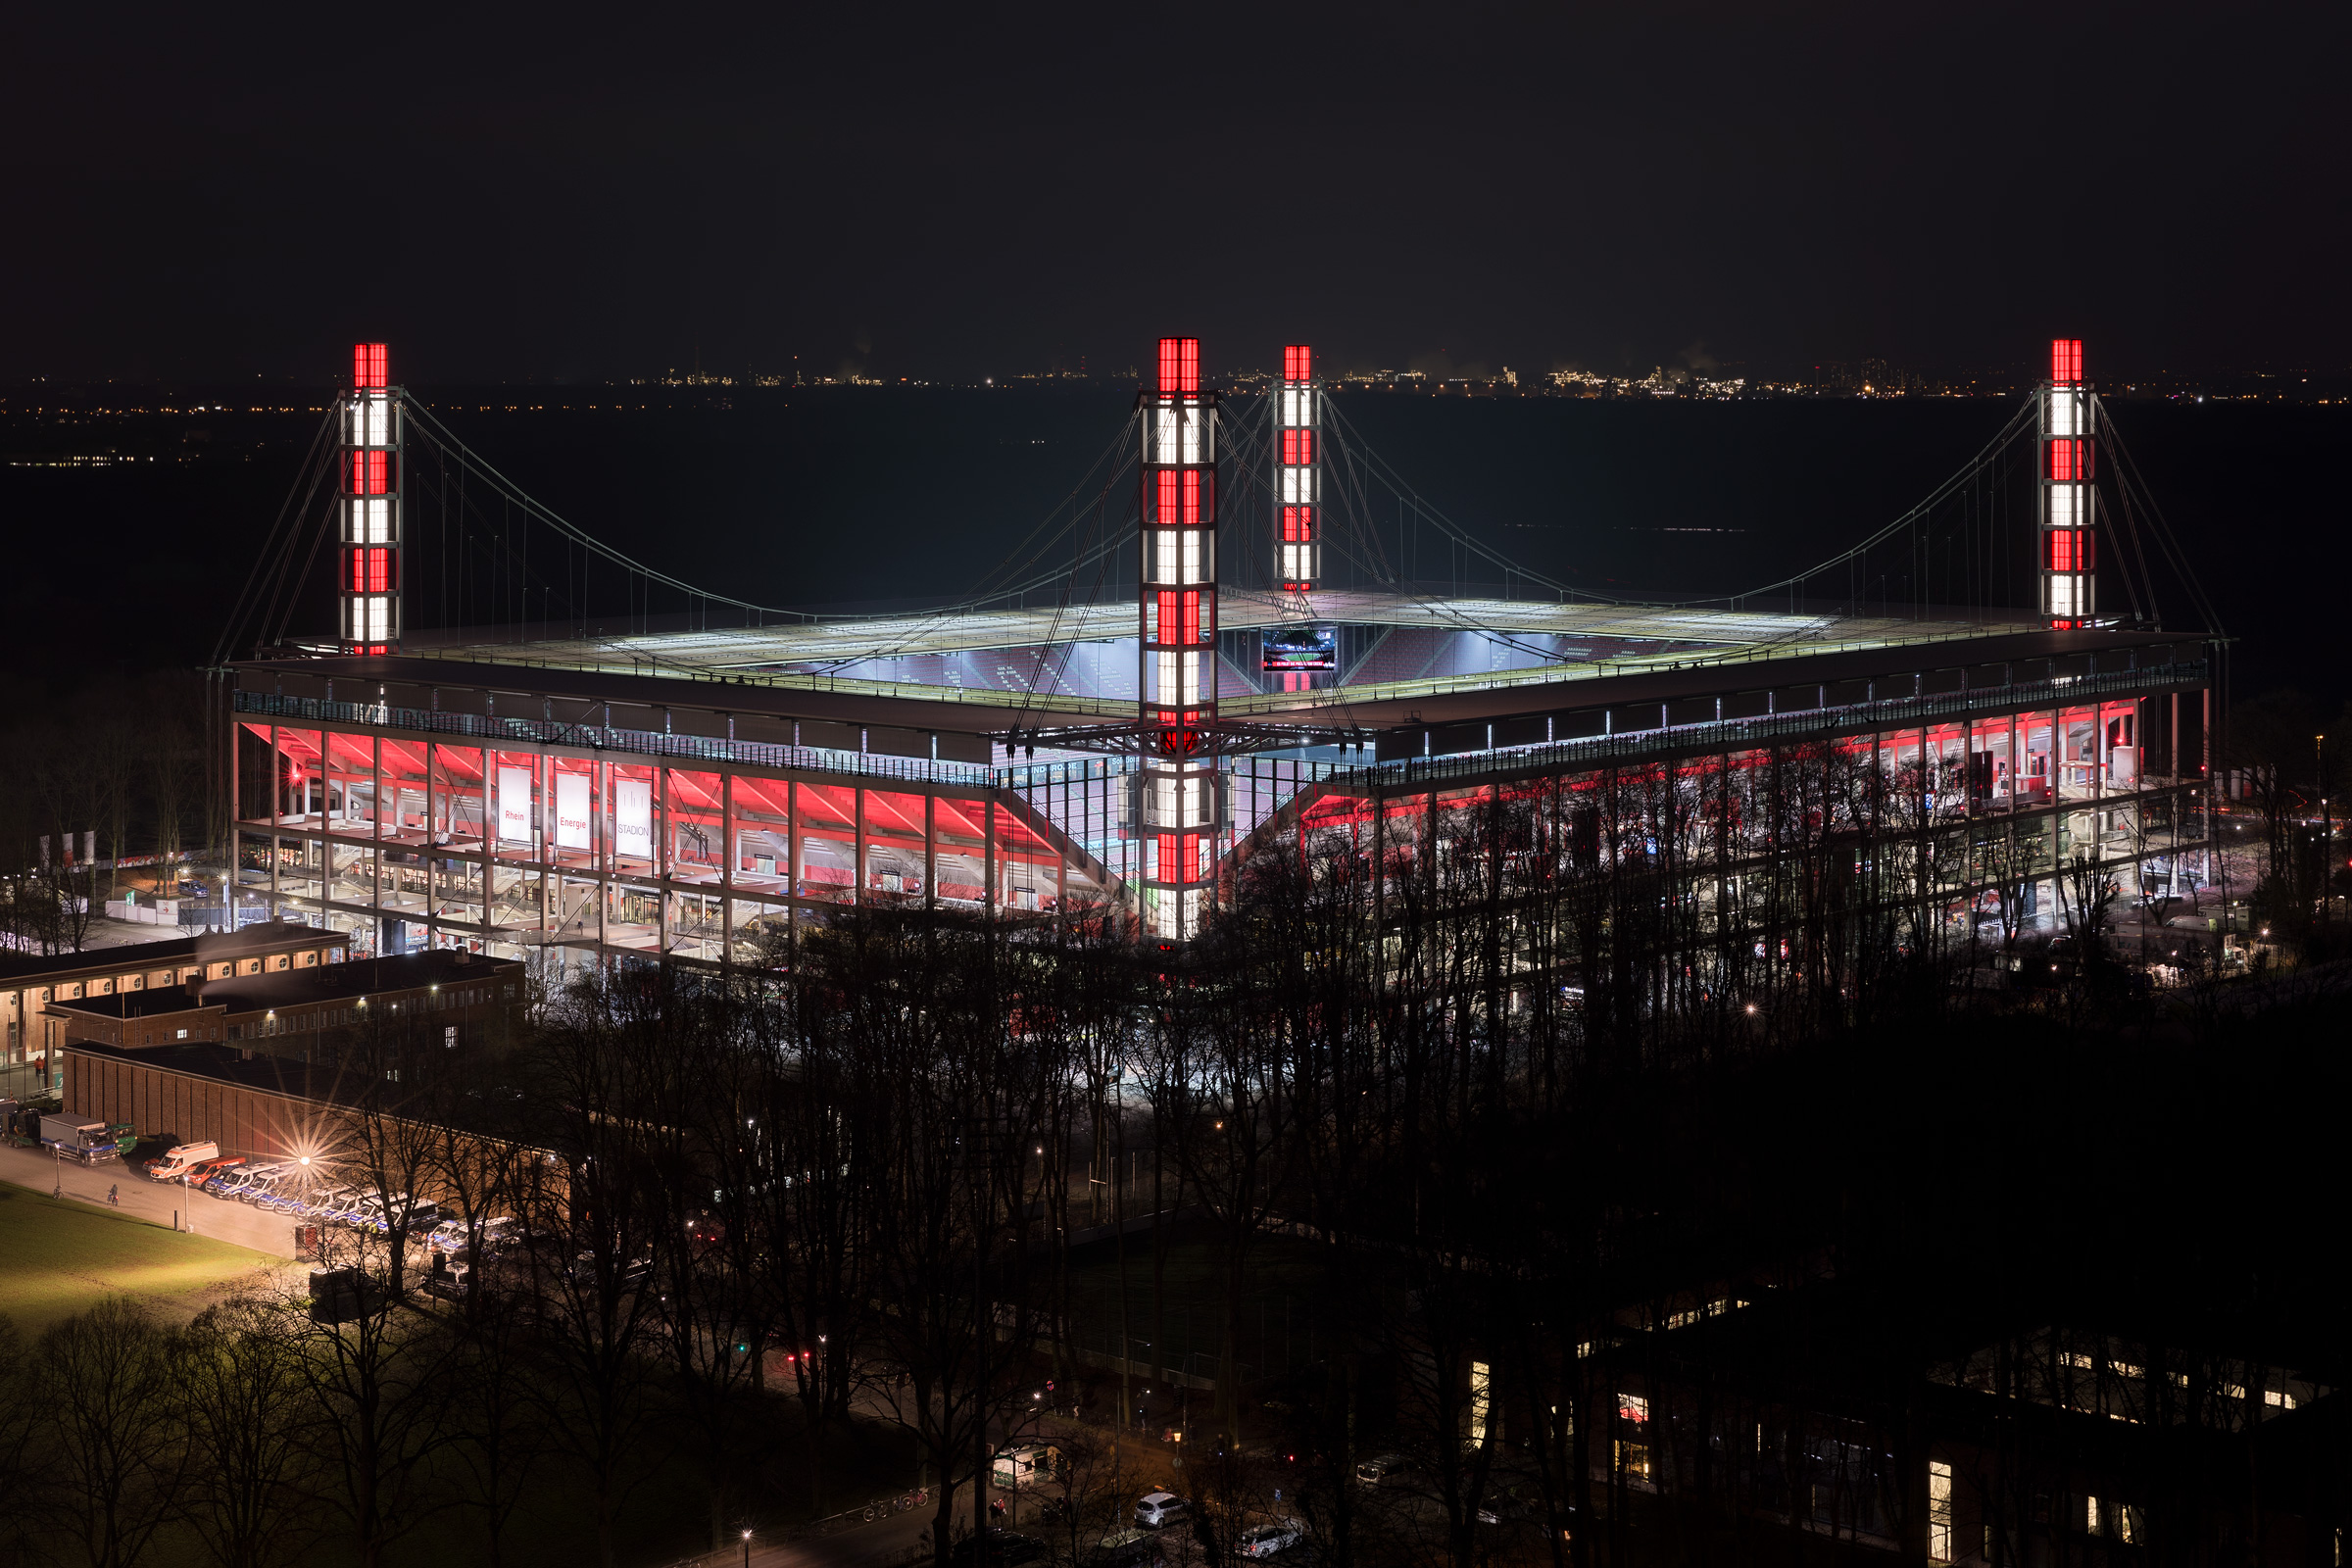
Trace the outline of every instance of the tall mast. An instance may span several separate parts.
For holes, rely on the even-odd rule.
[[[401,636],[402,471],[402,393],[389,384],[386,346],[380,343],[355,344],[353,386],[341,413],[341,543],[338,579],[338,639],[347,654],[397,653]]]
[[[2090,398],[2082,372],[2082,340],[2057,339],[2051,342],[2050,374],[2042,389],[2041,431],[2043,450],[2040,519],[2041,610],[2054,629],[2088,626],[2095,615],[2095,492],[2091,483],[2093,464]]]
[[[1139,722],[1143,761],[1139,782],[1146,836],[1142,903],[1147,936],[1170,942],[1197,936],[1204,914],[1221,812],[1211,735],[1216,713],[1216,398],[1200,389],[1198,338],[1159,339],[1156,387],[1142,397]]]

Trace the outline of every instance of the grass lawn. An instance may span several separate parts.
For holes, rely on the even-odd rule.
[[[263,1253],[211,1239],[175,1232],[127,1215],[0,1182],[0,1307],[28,1337],[112,1294],[126,1294],[162,1316],[182,1321],[225,1296],[237,1283],[260,1280],[262,1272],[283,1263]]]

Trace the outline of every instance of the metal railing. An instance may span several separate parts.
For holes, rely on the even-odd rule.
[[[1325,781],[1348,785],[1410,785],[1513,772],[1600,765],[1613,761],[1656,760],[1662,752],[1745,751],[1780,741],[1815,739],[1984,712],[2073,706],[2084,698],[2193,684],[2206,677],[2206,661],[2184,661],[2151,667],[1986,687],[1953,693],[1877,700],[1733,719],[1708,720],[1511,748],[1335,767]]]
[[[920,782],[985,787],[995,784],[1002,769],[983,764],[719,738],[639,731],[553,720],[419,710],[385,705],[237,691],[233,705],[236,712],[305,721],[407,729],[490,742],[560,745],[675,759],[840,773]]]
[[[1361,763],[1283,757],[1239,757],[1231,763],[1234,836],[1244,839],[1303,792],[1321,787],[1351,794],[1658,760],[1668,756],[1739,751],[1984,713],[2072,706],[2089,699],[2196,684],[2208,677],[2208,662],[2195,659],[2134,668],[1646,728],[1523,746]],[[1013,793],[1076,843],[1102,842],[1096,873],[1116,882],[1128,875],[1120,795],[1135,759],[1098,758],[991,765],[586,725],[551,720],[428,711],[372,704],[239,691],[232,695],[235,711],[297,721],[407,729],[491,743],[550,744],[668,759],[750,765]],[[1054,808],[1067,804],[1072,819],[1064,822]]]

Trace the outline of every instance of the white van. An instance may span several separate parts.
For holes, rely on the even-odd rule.
[[[209,1141],[172,1147],[161,1158],[148,1162],[147,1175],[158,1181],[171,1181],[184,1176],[197,1164],[220,1157],[218,1143]]]
[[[1059,1454],[1056,1448],[1049,1445],[1031,1444],[1001,1450],[993,1457],[991,1485],[1000,1490],[1022,1490],[1037,1487],[1051,1480],[1058,1468]]]

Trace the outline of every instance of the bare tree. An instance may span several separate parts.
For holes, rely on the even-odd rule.
[[[539,1086],[549,1117],[543,1140],[562,1159],[561,1178],[535,1182],[520,1212],[531,1239],[527,1254],[550,1376],[549,1431],[588,1480],[601,1558],[611,1568],[619,1507],[645,1474],[646,1440],[655,1417],[651,1353],[660,1348],[661,1303],[653,1279],[670,1238],[662,1231],[662,1208],[651,1197],[660,1167],[655,1153],[662,1135],[647,1114],[662,1036],[655,1012],[664,984],[657,972],[623,971],[572,991],[536,1047]]]
[[[170,1335],[123,1297],[110,1297],[97,1305],[50,1326],[37,1343],[46,1423],[32,1456],[39,1469],[17,1494],[48,1526],[69,1559],[99,1568],[124,1568],[138,1560],[179,1508],[192,1451],[173,1409],[173,1346]]]
[[[470,1280],[473,1288],[460,1328],[450,1369],[454,1396],[449,1410],[454,1453],[467,1480],[467,1500],[478,1513],[485,1560],[494,1568],[504,1563],[506,1535],[531,1476],[549,1446],[545,1423],[546,1402],[537,1384],[540,1372],[524,1303],[512,1292],[478,1289],[479,1280]]]
[[[187,1516],[214,1560],[225,1568],[263,1568],[295,1558],[315,1536],[308,1500],[317,1479],[315,1452],[303,1406],[302,1340],[285,1302],[249,1295],[232,1298],[202,1312],[178,1343],[173,1360],[176,1412],[197,1462],[190,1463]]]
[[[321,1241],[321,1271],[349,1270],[357,1283],[342,1300],[289,1302],[290,1309],[304,1311],[299,1365],[307,1392],[318,1456],[327,1475],[320,1492],[367,1568],[378,1568],[390,1546],[415,1530],[437,1503],[425,1461],[448,1442],[447,1397],[455,1343],[439,1319],[405,1308],[389,1292],[388,1240],[368,1232],[328,1230]]]
[[[36,1456],[26,1451],[45,1392],[36,1381],[38,1374],[22,1331],[8,1314],[0,1312],[0,1475],[23,1476],[37,1482]],[[28,1520],[19,1519],[0,1522],[0,1545],[24,1537]]]

